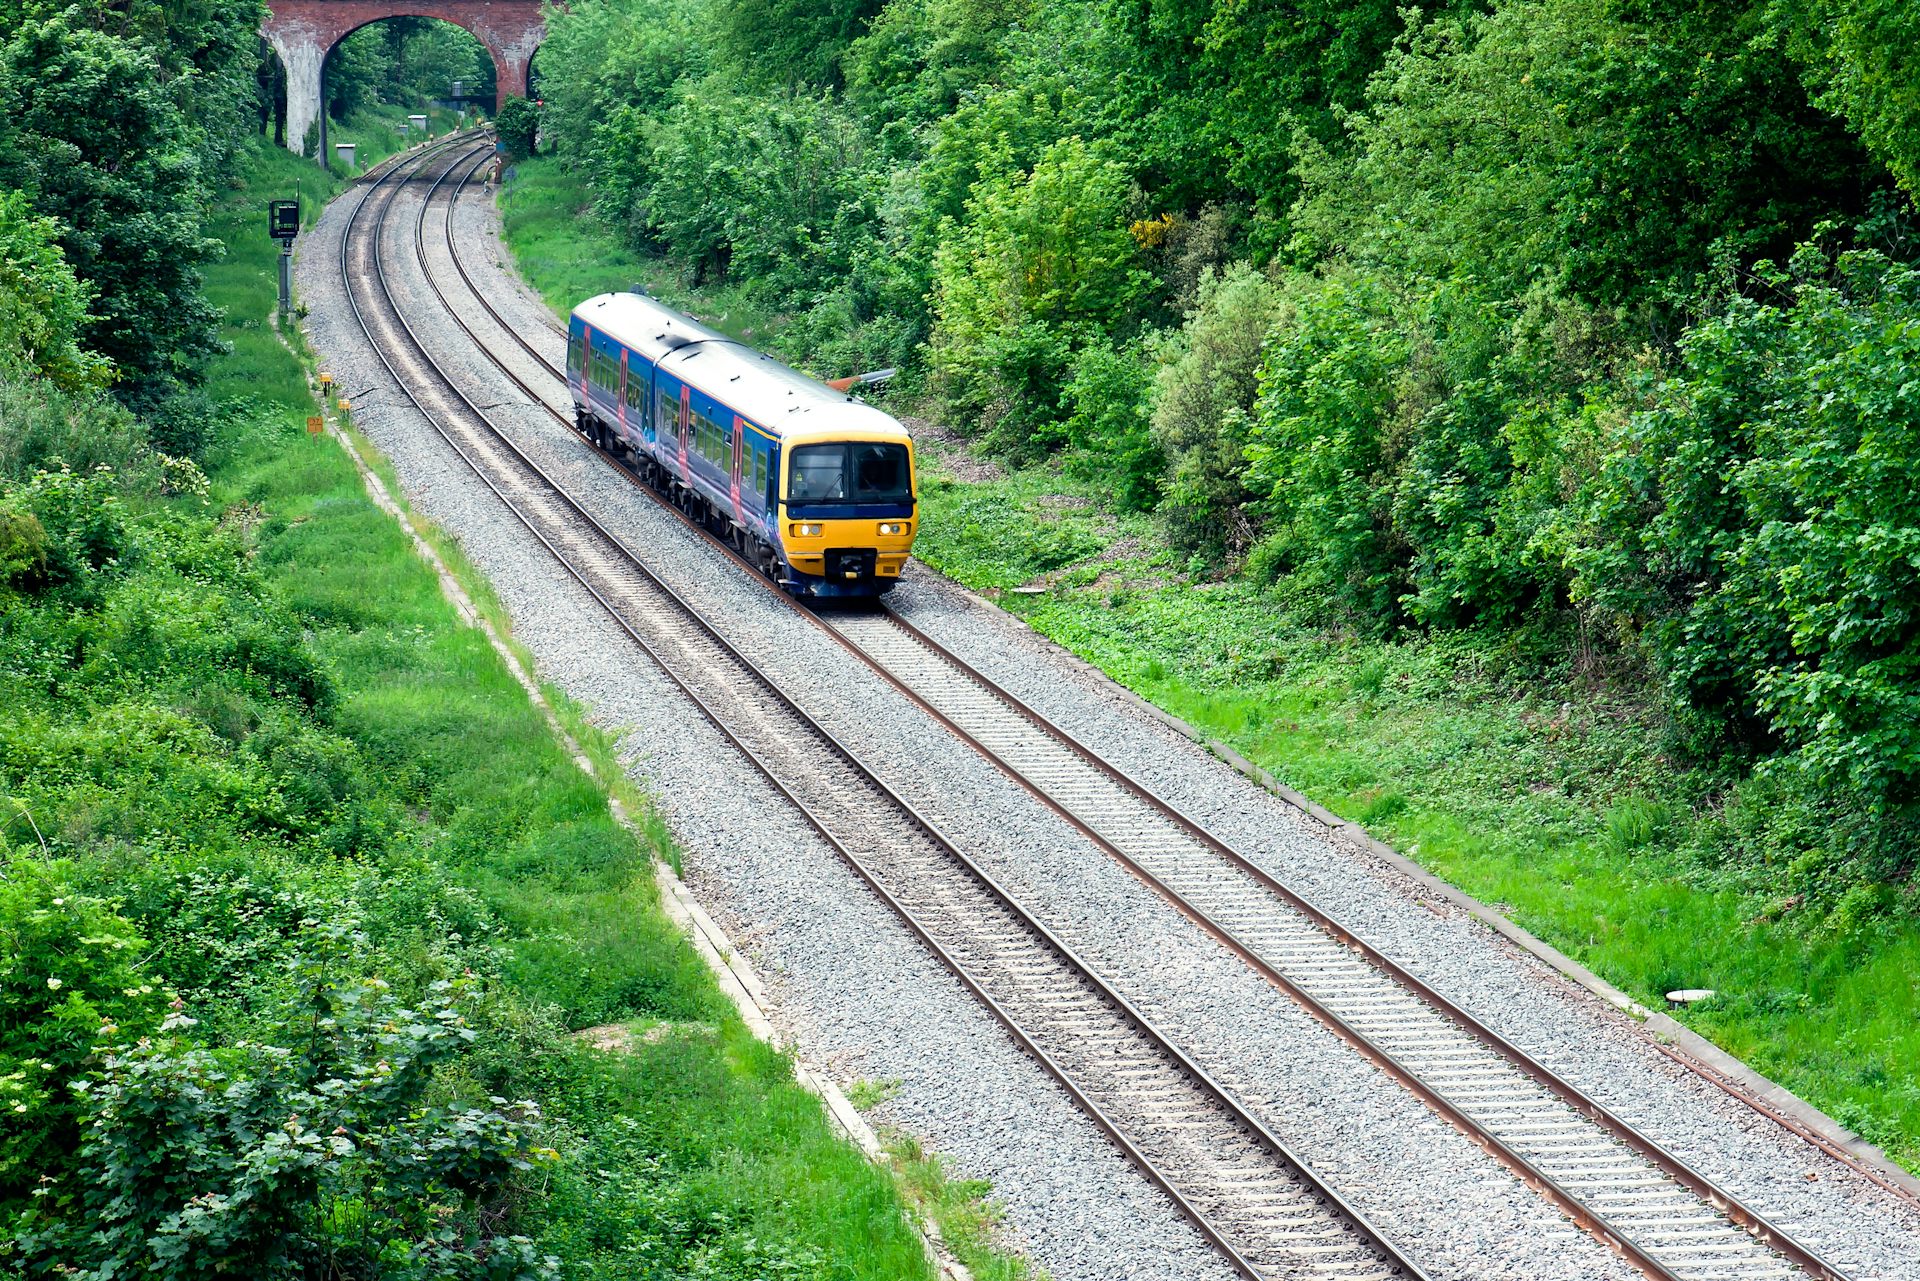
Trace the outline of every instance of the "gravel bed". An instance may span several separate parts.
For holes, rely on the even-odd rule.
[[[315,347],[370,384],[356,418],[389,455],[416,505],[453,531],[493,583],[542,667],[608,727],[625,730],[630,769],[655,793],[686,850],[689,879],[776,985],[785,1017],[809,1057],[827,1061],[838,1078],[900,1079],[903,1087],[883,1113],[948,1156],[963,1174],[993,1180],[1015,1234],[1058,1277],[1224,1274],[1211,1255],[793,816],[764,807],[765,787],[723,761],[725,747],[684,705],[412,412],[389,412],[361,339],[339,316],[336,244],[318,239],[301,257]],[[967,847],[1439,1277],[1625,1277],[1627,1269],[1233,960],[1158,899],[601,464],[476,356],[459,356],[465,337],[442,318],[421,335],[502,406],[502,425],[559,480],[762,661],[788,675],[811,708]],[[1911,1276],[1912,1224],[1881,1234],[1860,1218],[1863,1185],[1652,1052],[1638,1032],[1466,919],[1438,917],[1401,881],[1309,831],[1282,805],[1119,699],[1030,633],[922,571],[895,594],[915,621],[1256,855],[1455,997],[1579,1080],[1863,1275]],[[488,253],[467,262],[492,297],[538,307]],[[395,274],[396,291],[433,315],[415,268]],[[455,222],[463,238],[485,230],[491,212],[471,200]],[[1770,1165],[1744,1182],[1720,1166]],[[337,235],[339,208],[321,226]]]
[[[1539,1277],[1626,1276],[1623,1267],[1586,1237],[1573,1235],[1554,1211],[1301,1012],[1026,794],[887,687],[811,625],[752,584],[743,599],[738,570],[549,421],[515,439],[608,526],[619,533],[764,667],[788,677],[788,688],[923,812],[930,815],[1245,1101],[1437,1275]],[[691,881],[760,939],[783,931],[789,905],[764,893],[768,870],[759,851],[723,851],[687,858]],[[755,952],[758,962],[792,972],[807,961],[786,959],[776,947]],[[899,767],[909,761],[940,762],[938,771]]]
[[[470,472],[395,388],[346,309],[339,276],[338,237],[356,194],[329,209],[300,248],[298,272],[309,338],[355,406],[354,421],[389,458],[413,507],[451,532],[508,609],[516,635],[536,656],[540,673],[591,710],[597,722],[624,735],[626,763],[655,796],[685,850],[689,873],[704,901],[763,968],[787,1025],[808,1058],[825,1063],[842,1084],[858,1079],[910,1083],[886,1106],[886,1117],[947,1158],[960,1175],[989,1180],[1007,1215],[1006,1241],[1028,1251],[1062,1281],[1174,1276],[1223,1281],[1234,1275],[1159,1193],[1131,1168],[943,968],[922,950],[795,813],[765,803],[766,789],[727,761],[730,749]],[[750,854],[758,891],[784,906],[782,913],[750,918],[716,895],[704,865]],[[396,295],[410,297],[404,272],[394,272]]]
[[[1442,992],[1856,1277],[1920,1277],[1920,1214],[1664,1055],[1636,1021],[1563,977],[1463,912],[1436,901],[1389,864],[1330,840],[1283,802],[1137,707],[1114,684],[1017,621],[924,567],[915,565],[892,600],[919,627],[1218,834]]]

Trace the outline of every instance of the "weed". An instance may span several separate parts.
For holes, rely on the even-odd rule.
[[[846,1090],[847,1097],[856,1109],[866,1111],[886,1103],[898,1096],[902,1083],[898,1078],[880,1080],[860,1079],[851,1083]]]

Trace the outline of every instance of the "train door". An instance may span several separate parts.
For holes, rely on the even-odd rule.
[[[628,439],[628,408],[631,398],[628,389],[628,349],[622,345],[619,355],[619,389],[615,399],[619,433],[623,443]]]
[[[730,499],[735,520],[743,528],[746,522],[741,499],[742,458],[745,445],[745,421],[738,415],[732,415],[732,441],[730,479]]]
[[[692,414],[691,409],[691,390],[683,383],[679,389],[678,416],[678,451],[681,474],[691,486],[693,474],[689,457],[689,437]]]

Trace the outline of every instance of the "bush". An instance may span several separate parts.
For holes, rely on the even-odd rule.
[[[497,136],[504,146],[507,159],[511,162],[524,161],[535,153],[537,137],[540,126],[540,114],[534,103],[523,97],[510,97],[501,107],[495,122]]]
[[[1183,551],[1219,558],[1243,554],[1252,543],[1254,530],[1245,508],[1257,496],[1246,481],[1248,416],[1254,403],[1261,348],[1280,308],[1280,291],[1265,275],[1242,263],[1219,275],[1202,273],[1195,308],[1163,352],[1156,380],[1151,432],[1170,469],[1160,510],[1170,542]]]
[[[1806,247],[1776,280],[1782,301],[1739,300],[1685,337],[1681,370],[1661,387],[1607,460],[1590,539],[1578,552],[1578,591],[1591,606],[1651,644],[1677,711],[1698,746],[1786,747],[1824,784],[1852,791],[1883,815],[1920,801],[1920,611],[1920,395],[1909,374],[1920,362],[1920,271],[1865,251],[1845,254],[1834,269],[1818,250]]]
[[[147,483],[155,464],[145,427],[120,404],[101,394],[68,392],[52,380],[35,376],[0,354],[0,482],[25,480],[41,469],[56,469],[64,465],[83,472],[102,465],[116,469],[137,489]]]
[[[18,1238],[27,1261],[87,1262],[107,1277],[134,1265],[146,1276],[184,1281],[214,1273],[291,1278],[331,1272],[520,1281],[555,1275],[557,1262],[539,1257],[523,1239],[490,1237],[482,1212],[508,1194],[515,1175],[551,1156],[532,1141],[538,1114],[531,1104],[468,1106],[433,1098],[435,1071],[473,1040],[449,983],[436,983],[419,1009],[404,1009],[380,980],[347,978],[342,964],[367,941],[327,927],[298,967],[305,1006],[284,1009],[279,1034],[286,1046],[244,1041],[216,1050],[195,1044],[183,1002],[176,997],[156,1036],[103,1052],[97,1081],[81,1083],[91,1118],[72,1183],[23,1214]]]
[[[132,925],[99,899],[78,892],[65,881],[61,867],[18,857],[0,867],[0,1205],[25,1198],[38,1187],[69,1188],[87,1112],[83,1092],[99,1048],[131,1042],[158,1027],[166,999],[141,968],[144,943]]]
[[[28,364],[66,390],[97,390],[111,381],[112,367],[106,359],[83,349],[78,341],[94,292],[74,275],[58,242],[63,229],[55,219],[36,215],[25,192],[0,190],[0,361],[9,361],[18,353]]]
[[[1138,246],[1128,231],[1125,217],[1131,197],[1124,169],[1075,136],[1048,147],[1030,174],[984,182],[968,204],[970,223],[950,235],[936,256],[933,300],[935,324],[929,347],[934,388],[951,415],[989,433],[994,443],[1017,452],[1058,442],[1058,400],[1077,348],[1131,316],[1144,297],[1148,276],[1137,264]]]
[[[1265,495],[1262,505],[1287,566],[1297,573],[1304,587],[1340,602],[1376,628],[1394,621],[1405,586],[1404,549],[1393,536],[1391,467],[1397,442],[1389,435],[1396,385],[1410,357],[1406,340],[1392,322],[1390,300],[1377,280],[1352,275],[1329,278],[1294,290],[1260,368],[1258,405],[1250,431],[1248,484]]]
[[[1075,359],[1072,376],[1062,394],[1062,407],[1068,414],[1064,431],[1076,454],[1071,465],[1106,480],[1121,510],[1149,511],[1160,497],[1164,458],[1151,432],[1153,367],[1146,351],[1096,342],[1083,349]]]

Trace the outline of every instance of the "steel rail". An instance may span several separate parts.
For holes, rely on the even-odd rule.
[[[1250,1138],[1392,1275],[1414,1279],[1424,1276],[1260,1122],[1126,1000],[1099,979],[1084,962],[926,818],[870,771],[853,751],[791,701],[777,683],[722,636],[713,626],[556,484],[439,369],[387,289],[376,230],[371,259],[373,274],[391,323],[417,354],[419,364],[544,493],[593,533],[594,537],[698,632],[703,643],[721,654],[875,792],[914,830],[926,836],[1028,934],[1043,941],[1069,971],[1219,1108],[1238,1132]],[[342,273],[352,311],[402,392],[510,510],[725,737],[732,742],[928,946],[1089,1115],[1245,1276],[1267,1276],[1223,1233],[1075,1082],[1072,1076],[967,969],[826,823],[679,673],[572,559],[565,554],[424,404],[374,332],[354,295],[351,276],[353,230],[371,200],[371,191],[354,210],[342,235]],[[457,163],[437,177],[423,202],[414,237],[429,284],[441,293],[424,256],[424,223],[432,195]],[[397,188],[380,207],[383,222]]]
[[[1847,1281],[1837,1268],[1654,1140],[1387,956],[1229,844],[894,611],[883,606],[884,617],[1032,726],[1319,928],[1549,1094],[1687,1190],[1750,1237],[1819,1281]],[[1114,842],[1004,756],[954,720],[844,632],[769,583],[776,596],[832,635],[834,639],[1135,875],[1435,1111],[1494,1155],[1581,1226],[1657,1281],[1685,1281],[1703,1271],[1675,1272],[1626,1229],[1437,1089],[1420,1072],[1273,965],[1234,932]],[[767,581],[750,562],[635,477],[597,446],[595,454],[762,582]],[[449,252],[467,288],[513,340],[564,385],[565,376],[493,308],[466,271],[449,237]],[[468,330],[488,357],[537,403],[547,403]],[[546,406],[565,425],[568,419]]]

